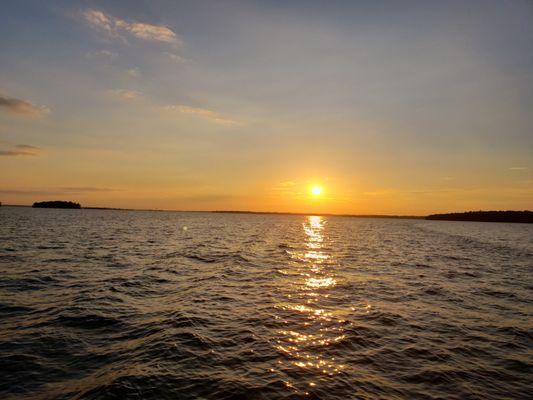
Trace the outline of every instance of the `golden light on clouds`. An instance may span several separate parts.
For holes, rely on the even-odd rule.
[[[163,25],[155,25],[147,23],[133,21],[129,22],[98,10],[92,9],[86,9],[82,15],[85,20],[92,28],[100,30],[115,38],[121,38],[123,35],[128,34],[137,38],[149,41],[162,42],[177,44],[181,44],[180,38],[169,28]]]
[[[113,188],[119,190],[61,194],[85,206],[182,210],[231,210],[326,214],[376,214],[419,215],[453,211],[530,209],[533,202],[533,166],[530,153],[531,97],[528,91],[533,69],[523,60],[529,49],[524,38],[533,34],[529,18],[531,6],[525,3],[480,8],[476,24],[440,24],[471,10],[460,3],[441,9],[437,1],[414,9],[409,18],[430,22],[412,31],[407,42],[403,34],[409,26],[394,7],[378,7],[380,12],[366,12],[372,7],[354,2],[329,2],[316,17],[320,30],[303,23],[313,7],[269,5],[244,7],[220,6],[214,14],[198,2],[159,2],[149,7],[119,1],[101,7],[73,0],[60,11],[44,12],[48,3],[20,7],[13,1],[0,16],[11,45],[2,47],[0,94],[0,201],[5,204],[29,204],[41,200],[54,200],[63,187]],[[342,24],[337,15],[357,18],[364,14],[366,23]],[[502,26],[501,41],[493,41],[494,25]],[[294,51],[294,43],[313,43]],[[27,20],[27,9],[39,17]],[[283,13],[285,18],[271,19],[271,14]],[[48,49],[31,53],[29,63],[28,49]],[[27,35],[36,29],[47,34]],[[270,61],[284,60],[273,68]]]

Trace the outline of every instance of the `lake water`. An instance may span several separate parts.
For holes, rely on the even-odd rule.
[[[0,207],[0,399],[468,399],[527,399],[532,394],[533,334],[533,225],[334,217],[91,210],[65,210]]]

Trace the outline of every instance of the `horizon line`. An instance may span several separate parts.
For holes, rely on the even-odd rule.
[[[132,208],[111,207],[89,206],[84,207],[80,209],[97,210],[135,211],[179,212],[183,213],[187,212],[200,213],[217,213],[240,214],[252,214],[275,215],[290,215],[313,216],[313,215],[324,216],[352,217],[367,218],[423,219],[433,215],[446,214],[460,214],[472,212],[532,212],[529,210],[478,210],[443,212],[428,214],[411,215],[391,214],[352,214],[330,213],[297,212],[273,211],[258,211],[236,210],[190,210],[168,209],[154,209]],[[32,205],[20,204],[2,204],[0,201],[0,205],[4,206],[19,207],[27,207],[32,208]]]
[[[80,209],[129,211],[148,211],[171,212],[184,212],[207,213],[222,213],[245,214],[263,214],[286,215],[303,215],[307,216],[311,215],[330,216],[361,217],[371,217],[394,218],[423,218],[428,215],[408,215],[386,214],[351,214],[329,213],[303,212],[275,211],[224,210],[192,210],[170,209],[131,208],[92,206],[82,206]],[[11,207],[27,207],[32,208],[32,205],[24,204],[2,204],[2,206]]]

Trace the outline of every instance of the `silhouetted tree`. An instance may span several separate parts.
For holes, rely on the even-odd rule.
[[[466,221],[493,222],[502,222],[525,223],[533,223],[533,211],[470,211],[468,212],[458,213],[436,214],[430,215],[425,219],[432,220]]]
[[[78,203],[73,202],[69,201],[44,201],[42,202],[35,202],[32,207],[37,208],[54,208],[75,209],[80,209],[81,205]]]

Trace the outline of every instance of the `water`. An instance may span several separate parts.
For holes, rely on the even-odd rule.
[[[532,391],[532,287],[533,225],[322,217],[88,210],[60,210],[1,207],[0,216],[0,398],[7,399],[507,399],[527,399]]]

